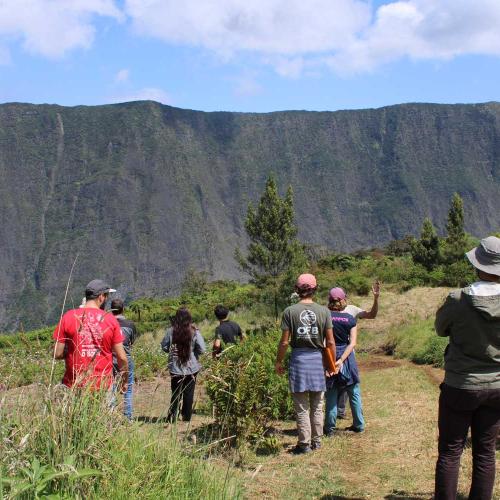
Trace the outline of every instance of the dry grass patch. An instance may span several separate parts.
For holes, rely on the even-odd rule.
[[[243,472],[247,498],[299,499],[304,498],[339,499],[431,499],[433,490],[435,461],[437,457],[437,416],[438,388],[425,371],[405,361],[398,362],[396,367],[390,358],[387,365],[383,367],[383,358],[378,357],[364,365],[370,368],[364,371],[362,363],[362,393],[367,424],[366,432],[358,435],[340,431],[337,436],[323,440],[323,449],[305,456],[295,457],[285,451],[295,443],[294,423],[288,422],[281,427],[286,433],[283,440],[284,450],[276,457],[254,457],[253,465]],[[465,451],[462,467],[460,485],[461,494],[465,495],[469,484],[471,467],[470,450]],[[340,429],[349,426],[351,421],[340,421]],[[500,498],[500,489],[497,485],[494,498]],[[373,370],[375,362],[380,368]]]

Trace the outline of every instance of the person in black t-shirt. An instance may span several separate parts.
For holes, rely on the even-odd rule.
[[[243,341],[245,337],[240,327],[236,322],[228,320],[229,309],[222,305],[217,305],[215,308],[214,313],[216,317],[220,322],[215,331],[215,337],[213,347],[213,356],[214,358],[218,356],[222,350],[221,341],[225,344],[235,344],[239,341]]]

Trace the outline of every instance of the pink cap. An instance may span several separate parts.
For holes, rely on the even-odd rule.
[[[311,274],[301,274],[298,278],[296,284],[297,288],[316,288],[317,284],[315,276]]]
[[[346,297],[345,291],[341,288],[339,287],[335,287],[330,290],[329,295],[330,299],[335,300],[344,300]]]

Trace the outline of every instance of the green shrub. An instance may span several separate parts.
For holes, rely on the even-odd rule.
[[[387,335],[384,347],[385,351],[400,358],[406,358],[416,363],[423,364],[429,364],[442,367],[444,363],[444,353],[445,349],[448,344],[448,338],[438,337],[434,330],[433,319],[431,318],[424,320],[416,320],[391,331]]]
[[[371,289],[372,284],[370,280],[364,276],[354,275],[347,275],[346,277],[339,280],[339,285],[350,293],[359,295],[363,296],[368,295]]]
[[[22,332],[14,334],[0,334],[0,349],[24,345],[28,347],[32,346],[43,347],[48,346],[52,344],[52,334],[54,330],[54,327],[47,327],[35,330],[26,333]]]
[[[464,259],[458,262],[443,266],[443,278],[442,285],[453,287],[462,287],[475,281],[476,279],[476,272],[469,262]]]
[[[320,265],[329,267],[332,269],[337,269],[343,271],[349,270],[353,268],[356,263],[356,259],[354,256],[347,254],[334,254],[325,257],[320,260]]]
[[[216,281],[205,285],[200,289],[193,289],[185,284],[184,291],[180,296],[161,299],[149,298],[136,300],[127,307],[133,315],[132,319],[136,321],[141,334],[169,324],[170,318],[180,306],[188,307],[196,323],[213,317],[213,311],[216,305],[222,303],[232,310],[242,307],[253,306],[259,294],[253,285],[242,284],[232,281]]]
[[[246,341],[223,352],[221,358],[213,363],[207,373],[206,388],[219,426],[225,436],[234,436],[238,446],[248,442],[257,445],[262,441],[266,429],[272,420],[293,418],[293,407],[289,392],[287,378],[279,376],[275,373],[274,368],[277,346],[281,335],[280,330],[263,328],[250,333]]]
[[[135,377],[142,381],[155,377],[160,373],[167,370],[167,355],[160,349],[159,341],[152,345],[139,343],[135,344],[132,350],[132,357],[134,361],[135,369]]]

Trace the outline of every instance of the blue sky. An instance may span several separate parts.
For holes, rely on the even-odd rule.
[[[63,105],[100,104],[140,99],[151,99],[175,106],[209,111],[218,110],[263,112],[290,109],[329,110],[376,107],[404,102],[482,102],[500,99],[500,2],[496,0],[410,0],[388,1],[337,0],[123,0],[0,0],[0,102],[58,103]]]

